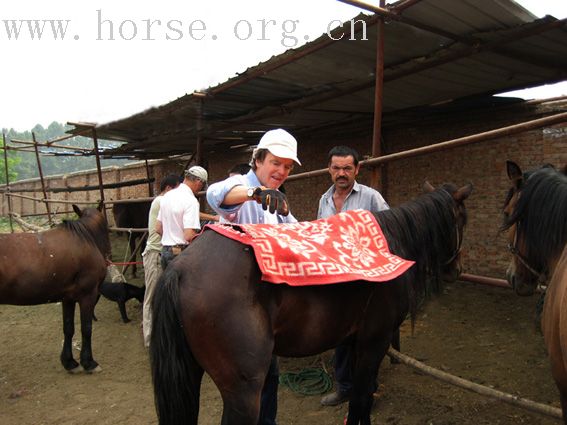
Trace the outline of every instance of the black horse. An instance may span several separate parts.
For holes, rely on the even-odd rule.
[[[88,208],[81,210],[73,204],[73,208],[79,217],[77,221],[65,221],[56,228],[38,233],[0,234],[0,304],[33,305],[62,301],[64,341],[60,359],[65,369],[71,372],[80,370],[79,364],[74,360],[72,352],[72,340],[74,332],[75,303],[79,303],[80,311],[82,341],[80,357],[80,364],[84,370],[91,372],[98,369],[98,363],[93,359],[91,345],[92,321],[94,309],[98,295],[98,287],[105,277],[110,250],[107,221],[101,213],[102,204],[97,208]]]
[[[148,218],[151,205],[151,201],[137,201],[126,203],[117,203],[113,204],[112,211],[116,227],[132,229],[148,229]],[[129,232],[125,234],[128,238],[130,254],[130,261],[133,262],[131,272],[133,278],[136,278],[137,271],[136,260],[137,256],[135,255],[136,249],[139,245],[139,253],[143,252],[147,238],[147,233],[139,232]]]
[[[197,424],[199,407],[200,386],[204,370],[209,374],[220,391],[224,404],[222,423],[228,425],[244,424],[255,425],[258,419],[261,392],[272,354],[289,357],[299,357],[317,354],[334,347],[349,336],[354,339],[353,390],[350,399],[347,425],[369,424],[374,382],[380,366],[395,333],[409,312],[414,321],[419,302],[427,292],[440,290],[440,280],[456,280],[460,271],[460,250],[466,217],[464,202],[471,192],[473,186],[468,185],[458,189],[450,184],[437,189],[427,184],[428,193],[399,207],[375,214],[393,254],[417,262],[409,270],[393,281],[381,284],[360,281],[330,285],[304,286],[273,285],[261,281],[261,274],[253,254],[248,247],[211,231],[205,231],[165,271],[157,285],[153,305],[153,321],[150,351],[155,400],[160,424]]]

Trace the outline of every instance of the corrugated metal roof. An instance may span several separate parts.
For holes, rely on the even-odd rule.
[[[338,125],[347,125],[373,119],[377,28],[378,16],[362,14],[353,19],[362,21],[357,28],[366,28],[366,41],[359,31],[352,41],[346,35],[341,41],[333,41],[325,34],[316,40],[297,49],[293,49],[247,70],[243,74],[205,91],[206,96],[186,95],[168,104],[113,122],[96,126],[98,138],[128,142],[116,150],[117,154],[129,153],[144,159],[192,152],[196,149],[198,121],[202,104],[202,133],[205,150],[221,149],[237,144],[258,142],[258,132],[281,125],[298,134]],[[401,15],[405,19],[419,22],[418,28],[393,19],[386,20],[384,39],[385,50],[383,111],[385,116],[404,110],[472,96],[486,96],[507,91],[561,81],[567,79],[567,23],[549,16],[539,19],[511,0],[422,0],[404,9]],[[421,29],[425,27],[440,29],[436,31]]]

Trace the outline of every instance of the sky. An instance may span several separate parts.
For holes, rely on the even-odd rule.
[[[111,0],[55,0],[6,0],[0,10],[0,128],[13,128],[18,131],[30,130],[37,124],[47,127],[52,121],[105,123],[126,117],[154,106],[160,106],[186,94],[218,84],[273,56],[318,37],[332,27],[357,15],[362,10],[335,0],[227,0],[206,1],[188,0]],[[523,6],[539,17],[550,14],[560,19],[567,17],[567,0],[516,0]],[[567,81],[559,84],[511,94],[526,98],[544,98],[567,94]],[[35,34],[31,39],[29,21]],[[366,0],[377,5],[379,0]],[[36,31],[43,29],[40,39]]]

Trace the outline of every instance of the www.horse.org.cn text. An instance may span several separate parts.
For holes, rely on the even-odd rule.
[[[218,41],[226,40],[253,41],[262,41],[279,40],[280,44],[287,48],[293,48],[304,41],[309,41],[309,36],[302,33],[300,20],[294,19],[277,20],[265,18],[256,20],[236,19],[220,27],[208,24],[205,20],[199,19],[186,20],[174,19],[165,20],[159,19],[113,19],[103,14],[99,8],[96,12],[96,27],[93,34],[96,41]],[[73,21],[69,19],[3,19],[0,28],[0,40],[16,41],[20,40],[53,41],[80,40],[82,35],[72,32]],[[344,38],[351,40],[367,40],[366,21],[353,19],[343,23],[337,19],[328,22],[325,34],[333,40],[340,40]],[[342,25],[339,30],[332,30]]]

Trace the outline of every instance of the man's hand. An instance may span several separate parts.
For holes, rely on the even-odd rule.
[[[285,195],[281,192],[277,190],[273,189],[264,189],[259,187],[254,191],[253,198],[258,203],[262,204],[262,208],[265,210],[269,209],[270,214],[276,211],[283,216],[287,216],[289,213],[289,209],[287,199]]]

